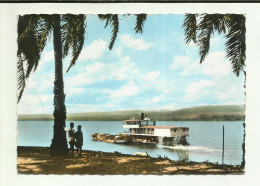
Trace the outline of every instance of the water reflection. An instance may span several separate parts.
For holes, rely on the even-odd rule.
[[[180,162],[181,161],[188,162],[189,160],[189,150],[188,149],[184,150],[185,149],[181,150],[183,149],[174,149],[176,150],[172,150],[177,154],[178,157]]]
[[[130,144],[118,144],[116,145],[122,146],[135,148],[137,150],[142,152],[146,152],[148,154],[153,156],[154,157],[168,158],[172,160],[187,162],[190,160],[189,151],[189,150],[188,146],[179,146],[181,145],[175,146],[165,146],[158,144],[149,144],[134,143]],[[160,149],[164,149],[169,152],[162,156],[159,154],[157,154],[151,153],[157,150],[157,151]]]

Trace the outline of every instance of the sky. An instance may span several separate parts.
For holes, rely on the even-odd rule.
[[[169,14],[165,15],[148,15],[144,27],[143,34],[136,34],[134,31],[136,21],[136,17],[132,15],[120,15],[120,26],[116,41],[112,50],[108,49],[111,37],[112,28],[108,26],[104,28],[105,22],[100,21],[97,15],[87,15],[86,23],[87,23],[84,46],[78,59],[75,65],[66,73],[71,57],[69,56],[63,60],[64,76],[64,84],[66,96],[65,102],[68,113],[92,112],[126,110],[142,109],[147,110],[173,110],[195,106],[212,105],[244,105],[244,76],[242,72],[238,78],[233,72],[230,62],[225,56],[225,40],[224,35],[215,34],[211,40],[211,45],[209,53],[202,64],[199,63],[199,49],[194,43],[186,44],[184,38],[184,31],[182,27],[184,15],[178,15]],[[52,39],[51,37],[48,43],[42,54],[37,70],[28,78],[25,91],[18,105],[18,114],[49,114],[53,113],[54,56]]]

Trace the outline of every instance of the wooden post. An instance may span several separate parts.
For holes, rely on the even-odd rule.
[[[224,162],[224,124],[223,126],[223,143],[222,156],[222,165]]]

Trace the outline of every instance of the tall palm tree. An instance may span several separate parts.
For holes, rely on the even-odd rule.
[[[82,49],[84,42],[85,27],[86,27],[85,21],[86,15],[73,15],[69,14],[65,15],[61,15],[57,14],[53,15],[36,15],[31,15],[19,16],[18,23],[18,61],[17,65],[18,71],[18,102],[20,100],[26,85],[26,80],[34,69],[34,71],[36,70],[40,59],[41,54],[49,38],[53,36],[54,55],[55,63],[54,97],[54,133],[51,145],[51,155],[65,155],[68,150],[66,134],[64,130],[66,117],[65,96],[64,92],[63,71],[63,64],[62,59],[66,57],[71,51],[72,58],[70,62],[70,65],[67,71],[74,65]]]
[[[72,54],[72,58],[67,71],[75,64],[84,44],[84,37],[86,24],[85,23],[86,16],[81,14],[77,15],[65,14],[67,15],[37,15],[34,14],[30,15],[19,16],[18,23],[18,53],[17,51],[18,61],[17,65],[18,73],[18,102],[19,102],[23,94],[26,85],[26,81],[32,72],[36,70],[40,59],[41,54],[49,38],[53,35],[53,40],[55,63],[54,97],[54,133],[51,145],[51,155],[62,155],[66,154],[68,149],[67,145],[66,134],[64,130],[66,117],[65,96],[64,92],[63,71],[63,64],[62,59],[66,57],[71,49]],[[107,21],[105,27],[110,23],[113,28],[111,41],[108,49],[112,49],[119,30],[119,26],[118,15],[106,14],[108,15],[99,15],[99,19]],[[146,14],[137,14],[137,20],[135,29],[136,33],[142,33],[143,24],[146,18]]]
[[[246,52],[245,34],[246,30],[245,23],[245,16],[241,14],[186,14],[183,26],[185,30],[185,36],[186,43],[190,43],[192,40],[198,47],[199,45],[200,63],[203,62],[210,49],[210,39],[215,31],[221,34],[225,34],[226,42],[225,41],[226,52],[226,56],[230,61],[232,65],[234,73],[239,76],[242,70],[246,78],[246,73],[244,69],[246,56],[245,52]],[[242,146],[243,154],[241,165],[243,168],[245,165],[245,123],[243,124],[244,130],[244,138]],[[244,85],[245,89],[245,83],[246,79],[245,78]]]

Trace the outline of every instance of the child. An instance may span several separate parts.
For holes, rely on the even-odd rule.
[[[75,142],[77,150],[77,155],[81,155],[82,148],[83,144],[83,134],[81,130],[81,125],[78,125],[78,131],[75,133],[76,143]],[[78,152],[79,150],[79,154]]]
[[[75,141],[75,130],[72,128],[74,128],[74,124],[72,121],[70,124],[70,129],[65,129],[65,131],[68,131],[68,135],[69,139],[70,150],[73,156]]]

